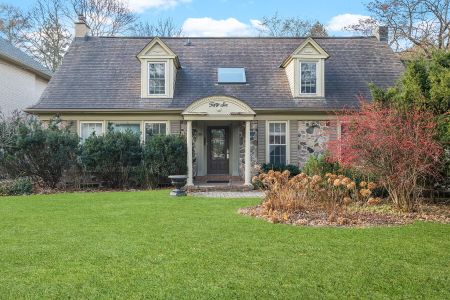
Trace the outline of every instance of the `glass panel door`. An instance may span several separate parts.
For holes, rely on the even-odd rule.
[[[208,164],[207,168],[208,170],[208,174],[228,174],[229,170],[229,160],[228,137],[228,127],[208,127]]]

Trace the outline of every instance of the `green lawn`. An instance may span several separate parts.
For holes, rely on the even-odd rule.
[[[256,199],[169,198],[167,191],[152,192],[133,192],[60,194],[56,195],[0,198],[0,298],[202,298],[206,299],[249,298],[368,298],[376,299],[403,298],[450,299],[450,225],[419,223],[409,226],[359,229],[309,228],[275,224],[237,214],[237,208],[258,203]]]

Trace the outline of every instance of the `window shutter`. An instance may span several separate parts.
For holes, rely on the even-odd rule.
[[[290,154],[289,163],[291,164],[298,165],[298,121],[296,120],[290,120],[289,123],[289,128],[290,132],[289,136],[290,150]]]
[[[257,160],[258,164],[261,164],[266,163],[266,121],[262,120],[258,120],[258,134],[257,141],[258,145],[257,150]]]
[[[181,128],[180,121],[170,121],[170,134],[179,135],[181,131]]]

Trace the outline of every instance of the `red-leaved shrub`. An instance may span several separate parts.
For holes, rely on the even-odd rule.
[[[339,163],[345,167],[355,168],[363,173],[377,176],[379,183],[385,187],[389,194],[390,198],[398,208],[410,211],[416,207],[423,188],[423,181],[426,177],[434,175],[442,153],[442,148],[433,138],[436,132],[436,126],[432,114],[424,111],[413,110],[402,112],[393,108],[384,108],[374,103],[368,103],[361,99],[361,109],[357,111],[351,111],[340,117],[340,121],[343,125],[341,136],[336,140],[329,142],[330,160]]]

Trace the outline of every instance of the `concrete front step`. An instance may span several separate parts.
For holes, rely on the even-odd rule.
[[[243,184],[200,184],[188,187],[186,187],[186,191],[189,193],[200,192],[207,192],[220,191],[241,192],[253,191],[253,186],[247,186],[242,183]]]
[[[232,183],[232,184],[240,182],[243,180],[240,176],[219,175],[207,175],[205,176],[196,176],[195,178],[195,182],[199,184],[204,184],[213,181],[219,182],[222,181],[227,181],[227,183]]]

